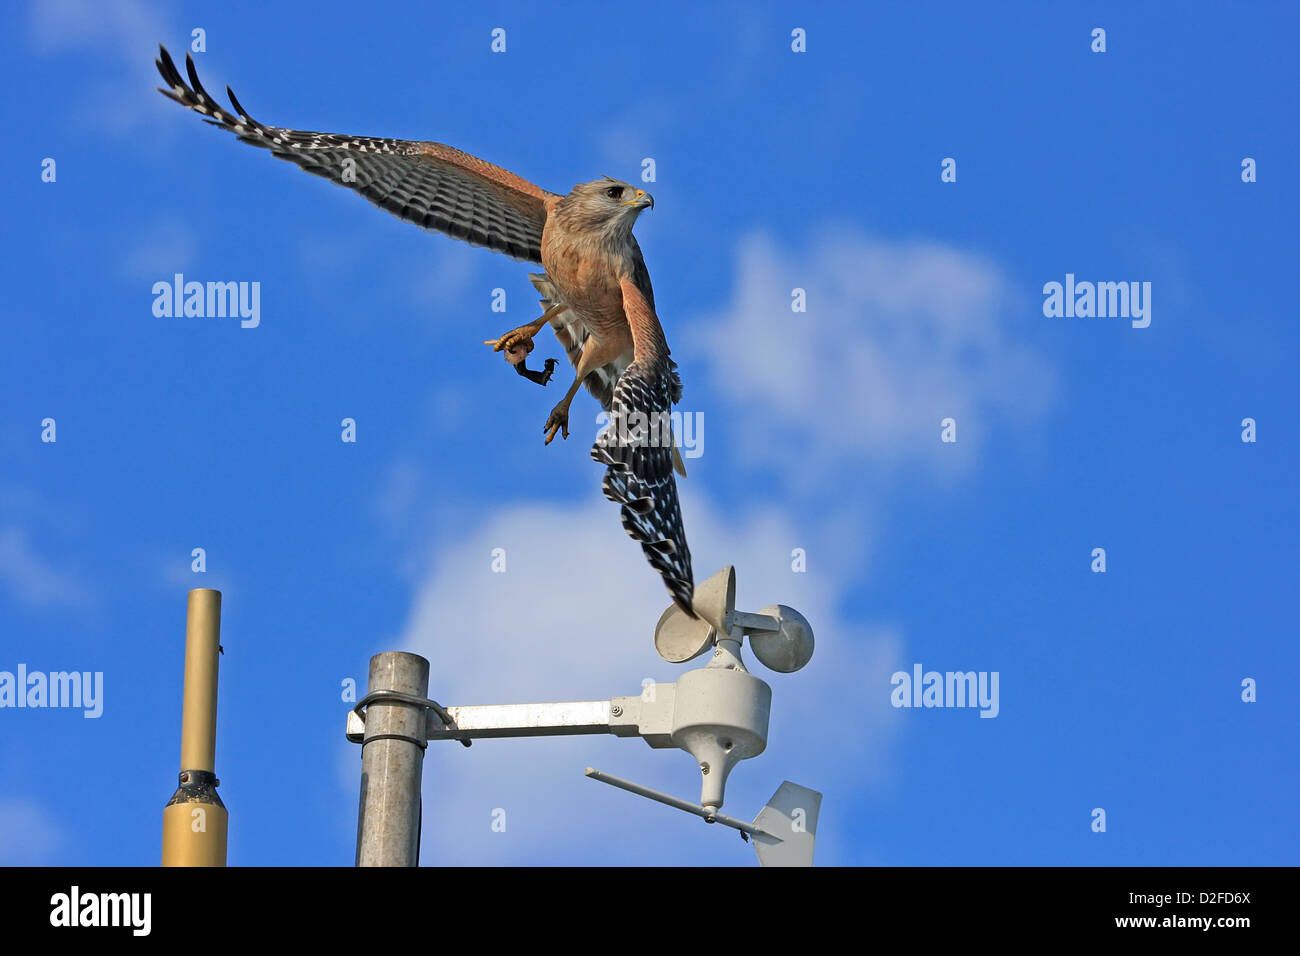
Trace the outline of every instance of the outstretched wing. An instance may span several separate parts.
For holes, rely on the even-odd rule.
[[[592,447],[592,458],[608,467],[601,487],[606,497],[621,505],[622,526],[640,545],[651,566],[660,573],[677,606],[693,617],[693,575],[673,470],[673,440],[669,417],[672,405],[681,398],[681,382],[671,359],[656,316],[636,284],[623,280],[624,308],[633,332],[635,356],[615,385],[609,411],[609,421]]]
[[[161,47],[157,67],[168,87],[160,92],[238,136],[244,142],[270,150],[275,157],[293,162],[304,170],[353,189],[403,220],[526,261],[541,263],[541,239],[549,204],[559,197],[503,169],[454,148],[437,143],[341,135],[270,127],[251,119],[227,86],[234,115],[222,107],[202,88],[191,56],[186,57],[189,86],[184,81],[166,49]]]

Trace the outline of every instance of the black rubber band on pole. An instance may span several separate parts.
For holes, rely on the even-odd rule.
[[[431,710],[438,716],[446,729],[454,731],[458,729],[449,713],[443,706],[432,700],[391,690],[376,690],[366,695],[358,701],[353,710],[364,723],[365,717],[364,709],[373,703],[386,702],[403,703]],[[473,743],[467,736],[462,735],[455,737],[467,748]],[[381,734],[368,739],[382,739]],[[426,740],[422,748],[427,747]],[[399,739],[411,739],[403,737]]]
[[[428,742],[419,740],[402,734],[376,734],[376,735],[364,738],[361,743],[363,747],[371,742],[382,740],[392,739],[404,741],[415,745],[422,750],[426,750]]]

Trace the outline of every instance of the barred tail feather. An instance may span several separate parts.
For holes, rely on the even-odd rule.
[[[693,605],[693,575],[674,475],[672,442],[667,417],[674,386],[680,395],[680,385],[675,385],[676,376],[665,363],[648,367],[635,360],[620,378],[614,390],[609,422],[592,447],[592,458],[608,467],[601,487],[606,497],[621,506],[622,525],[629,536],[640,543],[648,563],[660,574],[675,603],[688,615],[696,617]]]

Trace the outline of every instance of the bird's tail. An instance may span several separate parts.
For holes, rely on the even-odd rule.
[[[685,466],[674,436],[672,450],[672,459],[674,471],[682,477],[687,477],[687,472]]]

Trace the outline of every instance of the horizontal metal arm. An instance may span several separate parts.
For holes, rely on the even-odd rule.
[[[717,812],[713,808],[697,805],[619,777],[588,767],[585,772],[586,776],[632,793],[684,811],[700,817],[710,823],[719,823],[750,835],[765,837],[780,843],[780,838],[752,824]]]
[[[729,619],[732,626],[741,628],[747,631],[776,632],[780,630],[780,623],[774,618],[768,615],[745,612],[733,611]]]
[[[648,701],[639,697],[620,697],[602,701],[455,706],[428,710],[426,734],[428,740],[470,740],[474,739],[581,735],[610,733],[619,736],[641,736],[653,747],[670,747],[671,721],[674,684],[659,684],[653,699]],[[361,713],[354,711],[348,714],[346,734],[348,740],[359,743],[365,738],[365,720]]]
[[[611,705],[609,701],[583,701],[577,702],[460,706],[447,707],[455,729],[431,726],[439,721],[432,721],[428,733],[428,740],[453,739],[463,735],[472,738],[492,738],[598,734],[610,732]]]

